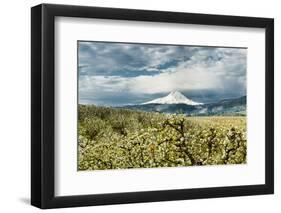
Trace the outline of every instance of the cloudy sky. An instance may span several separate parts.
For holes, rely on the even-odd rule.
[[[226,98],[240,97],[246,94],[246,83],[247,49],[239,48],[227,48],[184,46],[149,44],[116,43],[108,42],[92,42],[78,41],[78,48],[79,100],[79,104],[91,104],[111,106],[142,103],[157,98],[164,96],[173,91],[179,91],[192,100],[205,103],[213,102]]]

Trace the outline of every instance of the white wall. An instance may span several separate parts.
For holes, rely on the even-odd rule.
[[[1,1],[1,26],[1,43],[0,47],[1,61],[1,75],[0,79],[1,105],[0,116],[1,134],[0,161],[1,168],[0,181],[0,212],[38,212],[39,210],[29,205],[30,187],[30,7],[42,2],[35,0],[24,1],[20,0]],[[51,212],[90,212],[94,211],[105,212],[130,212],[134,211],[141,212],[151,211],[158,212],[229,212],[252,212],[256,211],[267,212],[276,212],[276,209],[280,208],[281,190],[281,171],[280,167],[281,157],[278,153],[281,149],[280,140],[280,126],[281,98],[280,94],[281,86],[276,84],[281,81],[281,75],[278,71],[281,67],[279,60],[281,48],[279,41],[281,36],[281,27],[280,23],[281,17],[279,1],[270,0],[258,1],[235,0],[230,1],[220,0],[205,1],[201,0],[192,1],[184,0],[137,0],[121,0],[117,1],[111,0],[81,0],[77,1],[71,0],[60,0],[54,1],[45,0],[44,3],[72,4],[143,9],[165,10],[217,14],[269,17],[275,18],[275,67],[276,73],[275,78],[276,86],[275,105],[276,109],[275,116],[275,129],[276,133],[275,142],[275,163],[276,181],[275,195],[197,200],[139,204],[105,206],[99,207],[91,207],[51,210]]]

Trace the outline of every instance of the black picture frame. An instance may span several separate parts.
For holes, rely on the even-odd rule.
[[[264,18],[233,16],[200,14],[172,12],[108,8],[96,7],[74,6],[46,4],[42,4],[31,8],[31,204],[42,209],[51,208],[69,207],[112,204],[147,202],[176,200],[206,198],[213,198],[233,196],[244,196],[251,195],[270,194],[274,193],[274,20],[270,18]],[[266,124],[265,147],[265,184],[257,185],[235,186],[216,187],[212,188],[184,189],[156,191],[103,194],[61,196],[57,197],[54,195],[55,183],[54,157],[55,142],[54,138],[55,126],[55,114],[54,55],[54,21],[57,16],[70,17],[93,18],[120,20],[124,20],[154,22],[192,24],[226,26],[248,27],[253,28],[264,28],[266,33],[265,63],[266,116],[265,120]]]

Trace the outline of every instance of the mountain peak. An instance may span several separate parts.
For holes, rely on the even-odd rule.
[[[182,93],[176,90],[174,91],[172,91],[168,94],[182,94]]]
[[[186,98],[181,92],[177,91],[173,91],[169,93],[168,96],[179,97],[180,98],[184,98],[182,97]]]
[[[155,99],[151,101],[143,103],[144,104],[178,104],[195,105],[200,105],[203,103],[198,103],[193,101],[190,99],[189,99],[180,92],[178,91],[171,91],[167,96],[160,98]]]

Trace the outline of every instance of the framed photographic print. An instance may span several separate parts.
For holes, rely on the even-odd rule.
[[[31,204],[41,208],[52,208],[97,205],[159,201],[267,194],[272,194],[274,190],[274,153],[273,149],[274,131],[274,20],[269,18],[244,17],[170,12],[43,4],[31,8],[31,59],[32,120],[31,161]]]

